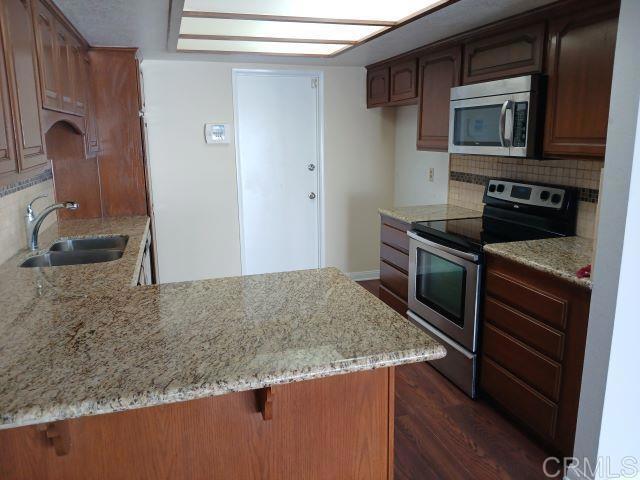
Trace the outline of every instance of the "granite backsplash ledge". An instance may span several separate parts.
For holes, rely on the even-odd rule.
[[[482,200],[485,186],[488,178],[500,178],[573,187],[578,189],[579,196],[577,225],[576,232],[579,237],[594,238],[595,221],[599,190],[600,177],[603,163],[597,160],[543,160],[485,156],[450,154],[450,165],[448,203],[475,210],[482,210]]]

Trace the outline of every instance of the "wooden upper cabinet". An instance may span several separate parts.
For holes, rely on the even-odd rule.
[[[450,95],[451,88],[460,85],[461,55],[461,50],[459,46],[428,53],[421,57],[419,63],[419,102],[417,147],[421,150],[448,151],[448,144]]]
[[[70,45],[71,59],[71,72],[73,88],[74,113],[84,116],[86,112],[87,104],[86,96],[87,70],[85,63],[85,53],[78,41],[72,40]]]
[[[3,174],[17,171],[18,167],[12,121],[11,106],[8,87],[8,74],[2,48],[0,51],[0,175]],[[4,46],[0,36],[0,47]]]
[[[36,49],[30,4],[27,0],[3,0],[3,23],[4,43],[8,54],[7,67],[11,81],[9,85],[9,90],[13,99],[15,132],[20,169],[22,170],[46,163],[46,159],[40,113],[39,82],[37,70]]]
[[[549,24],[548,68],[549,80],[545,123],[544,156],[596,157],[604,157],[606,138],[616,36],[618,11],[614,4],[614,8],[607,6],[552,20]]]
[[[75,113],[73,66],[73,54],[71,36],[64,26],[56,21],[56,39],[58,67],[59,76],[58,81],[61,98],[60,109],[65,112],[70,113]]]
[[[536,24],[522,27],[506,32],[469,41],[464,44],[464,55],[463,84],[542,72],[543,66],[543,56],[545,40],[545,22]]]
[[[87,69],[85,65],[87,50],[83,44],[62,19],[48,7],[46,2],[34,0],[35,13],[34,20],[36,31],[41,86],[42,108],[82,116],[86,115],[87,107],[87,90],[86,83],[88,82]]]
[[[389,101],[390,90],[389,77],[390,72],[389,67],[383,67],[370,70],[367,71],[367,107],[381,106],[387,104]]]
[[[61,101],[60,86],[58,80],[57,63],[58,65],[58,51],[56,43],[56,20],[50,10],[41,3],[37,1],[34,3],[36,36],[38,51],[41,90],[41,94],[44,108],[57,110],[61,108]]]
[[[390,103],[406,103],[411,100],[416,99],[417,95],[417,83],[418,78],[417,71],[417,59],[413,59],[390,66]]]

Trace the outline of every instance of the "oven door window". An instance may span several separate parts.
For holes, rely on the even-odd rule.
[[[499,126],[502,104],[497,104],[493,105],[487,105],[467,107],[455,107],[454,132],[453,144],[461,146],[494,146],[498,147],[502,146],[500,138],[500,126]]]
[[[415,297],[418,301],[426,305],[462,328],[464,323],[466,280],[466,268],[418,247],[417,252],[416,285]]]

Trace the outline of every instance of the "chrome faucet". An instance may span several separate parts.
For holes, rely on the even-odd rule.
[[[36,197],[28,204],[25,216],[28,247],[33,251],[38,250],[38,238],[39,230],[45,218],[54,211],[61,209],[75,210],[79,208],[79,204],[73,201],[69,201],[50,205],[37,215],[34,214],[33,205],[36,200],[48,197],[44,194]]]

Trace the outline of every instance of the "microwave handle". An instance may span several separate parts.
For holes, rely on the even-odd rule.
[[[506,117],[508,110],[512,109],[513,101],[508,100],[503,103],[500,114],[499,123],[499,134],[501,146],[507,148],[511,146],[511,138],[507,139],[505,135]]]

